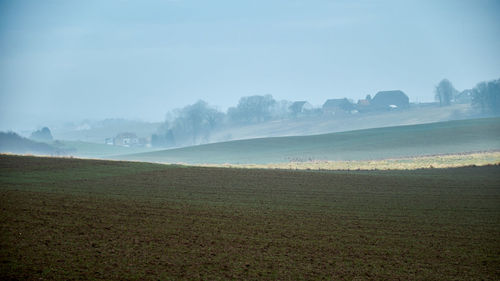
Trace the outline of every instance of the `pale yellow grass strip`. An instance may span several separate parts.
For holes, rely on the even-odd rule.
[[[393,159],[362,161],[319,161],[297,162],[266,164],[207,164],[201,166],[218,167],[243,168],[285,169],[302,170],[395,170],[409,170],[425,168],[446,168],[470,166],[479,166],[500,164],[500,151],[495,151],[491,152],[484,152],[444,155],[440,155],[413,157]]]

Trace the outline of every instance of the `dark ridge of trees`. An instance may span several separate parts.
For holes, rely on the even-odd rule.
[[[54,155],[61,155],[65,152],[45,143],[36,142],[32,140],[22,137],[17,134],[13,132],[0,132],[0,152],[6,153],[25,154],[31,154]]]
[[[43,127],[42,129],[35,131],[31,134],[30,138],[37,141],[48,142],[52,141],[53,139],[53,137],[49,128],[47,127]]]
[[[491,114],[500,114],[500,79],[490,81],[478,83],[475,88],[472,89],[472,105],[479,108],[482,113]]]
[[[450,105],[455,96],[458,92],[454,87],[451,82],[447,79],[444,79],[440,81],[440,82],[435,88],[435,97],[436,101],[439,101],[441,107],[442,106],[446,106]]]

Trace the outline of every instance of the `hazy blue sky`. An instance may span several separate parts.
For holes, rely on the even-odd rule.
[[[0,130],[41,125],[58,120],[96,119],[118,117],[163,121],[166,112],[202,99],[223,109],[235,104],[242,95],[271,94],[277,99],[307,100],[316,105],[322,104],[326,99],[345,96],[356,100],[380,90],[400,89],[406,92],[412,101],[433,101],[433,87],[443,78],[449,78],[459,90],[472,87],[479,81],[500,78],[500,1],[422,1],[270,1],[190,1],[120,0],[50,1],[0,0]]]

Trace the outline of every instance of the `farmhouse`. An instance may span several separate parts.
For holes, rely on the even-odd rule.
[[[139,144],[139,138],[133,133],[119,133],[114,139],[114,145],[121,146],[129,147],[132,146],[138,146]]]
[[[354,110],[354,106],[353,105],[347,98],[342,98],[344,99],[329,99],[323,104],[322,108],[323,114],[330,115],[341,115],[349,113],[353,110]]]
[[[409,108],[409,98],[405,93],[400,90],[393,90],[391,91],[382,91],[378,92],[370,102],[370,106],[374,109],[378,109],[379,110],[384,109],[388,110],[395,109]]]

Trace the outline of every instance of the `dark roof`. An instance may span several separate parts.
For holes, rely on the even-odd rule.
[[[354,107],[352,103],[346,98],[341,98],[343,99],[330,99],[326,101],[323,105],[322,109],[328,111],[335,111],[339,109],[346,111],[350,111],[350,110],[354,109]]]
[[[323,104],[323,108],[331,108],[345,106],[343,105],[349,104],[349,102],[346,97],[341,99],[329,99]]]
[[[370,102],[372,106],[379,107],[387,107],[390,105],[395,105],[399,107],[408,107],[409,105],[409,99],[407,95],[403,92],[400,90],[394,90],[390,91],[382,91],[378,92]]]
[[[293,102],[292,105],[289,106],[290,109],[298,109],[296,110],[302,109],[302,107],[308,102],[304,101],[295,101],[297,102]]]

